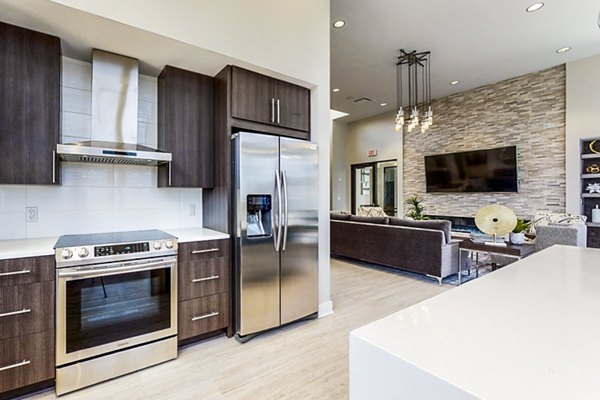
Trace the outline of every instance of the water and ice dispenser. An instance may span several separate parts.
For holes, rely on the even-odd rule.
[[[265,194],[253,194],[247,196],[247,238],[258,237],[270,237],[272,234],[272,211],[271,195]]]

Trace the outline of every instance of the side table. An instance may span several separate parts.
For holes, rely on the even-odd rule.
[[[458,286],[462,284],[462,275],[463,271],[462,266],[462,252],[467,251],[479,253],[488,253],[519,259],[526,257],[534,252],[534,245],[530,243],[525,243],[521,245],[517,245],[506,243],[506,246],[502,246],[490,245],[485,243],[477,242],[476,243],[469,239],[459,242]]]

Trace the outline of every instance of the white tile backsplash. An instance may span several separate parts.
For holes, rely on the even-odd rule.
[[[61,110],[63,111],[77,113],[82,114],[91,115],[91,91],[87,90],[78,89],[65,87],[63,85],[62,92],[62,105]]]
[[[115,182],[114,175],[114,167],[112,165],[102,164],[97,164],[70,162],[62,162],[62,186],[73,186],[80,187],[84,186],[91,187],[113,187]],[[132,169],[137,167],[131,166]]]
[[[54,236],[65,234],[86,233],[143,229],[202,227],[202,189],[157,188],[157,167],[133,166],[62,162],[62,186],[18,186],[0,185],[0,240]],[[89,140],[91,136],[91,64],[63,57],[62,143]],[[138,119],[138,142],[153,147],[157,146],[157,81],[154,77],[140,76],[139,85],[140,113]],[[38,207],[38,222],[25,222],[25,209],[28,205]],[[190,204],[194,204],[195,216],[189,216]]]
[[[25,211],[23,206],[23,212],[5,213],[0,213],[0,240],[8,240],[16,238],[22,238],[26,237],[26,232]]]
[[[24,205],[26,198],[26,186],[14,186],[2,185],[0,188],[0,213],[6,213],[25,212]]]
[[[84,62],[66,57],[62,57],[62,86],[65,87],[91,91],[92,81],[92,67],[91,63]]]
[[[62,111],[62,143],[70,143],[66,137],[75,137],[79,138],[78,140],[91,140],[91,115]]]

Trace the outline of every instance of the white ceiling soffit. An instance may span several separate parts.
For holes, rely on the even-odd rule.
[[[422,1],[400,0],[381,0],[370,2],[359,0],[331,0],[331,22],[342,19],[347,23],[340,29],[331,28],[331,87],[341,89],[331,93],[331,108],[351,114],[341,120],[349,122],[396,109],[395,64],[400,48],[407,50],[431,51],[432,95],[437,98],[540,70],[600,53],[600,30],[598,24],[600,4],[597,0],[547,0],[539,11],[529,13],[524,10],[538,0],[503,0],[499,1],[463,0],[428,0]],[[352,102],[360,97],[369,97],[375,101],[365,104],[357,105]],[[559,54],[555,50],[570,45],[571,51]],[[459,84],[452,86],[448,83],[459,79]]]

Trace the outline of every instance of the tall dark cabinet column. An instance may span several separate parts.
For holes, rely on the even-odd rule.
[[[59,38],[8,24],[0,23],[0,184],[60,184],[59,161],[55,153],[60,131],[61,46]]]

